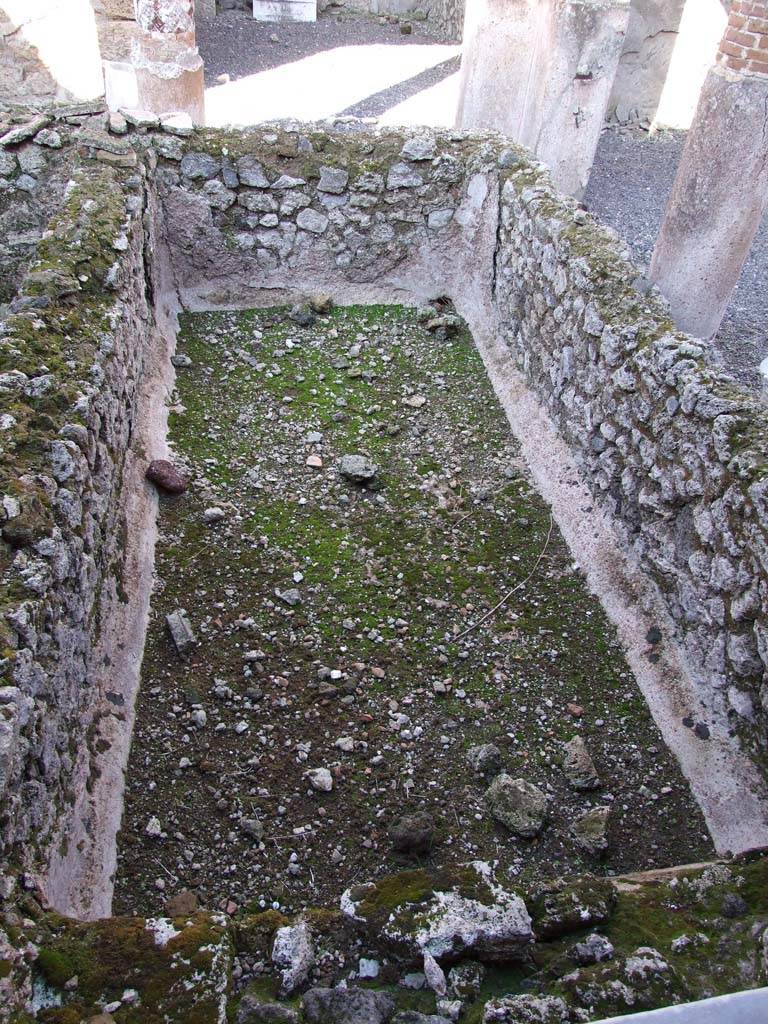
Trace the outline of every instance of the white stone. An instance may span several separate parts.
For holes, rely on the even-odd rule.
[[[312,787],[316,790],[323,792],[330,792],[333,787],[333,780],[330,771],[326,768],[315,768],[306,772],[306,777]]]

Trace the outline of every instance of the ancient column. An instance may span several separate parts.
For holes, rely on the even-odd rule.
[[[531,149],[537,157],[549,165],[555,182],[561,190],[580,197],[587,185],[617,67],[623,49],[630,8],[629,0],[470,0],[466,12],[457,124],[462,129],[496,129]]]
[[[204,123],[204,96],[203,63],[196,45],[194,11],[194,0],[135,0],[138,29],[132,52],[132,62],[136,71],[139,107],[158,114],[173,111],[186,111],[196,125]]]
[[[707,340],[716,334],[768,203],[768,0],[733,0],[726,32],[720,45],[717,61],[706,78],[694,121],[687,139],[651,263],[650,277],[668,298],[678,327]]]

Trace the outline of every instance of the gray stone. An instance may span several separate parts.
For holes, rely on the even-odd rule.
[[[320,168],[320,179],[317,187],[319,191],[335,194],[339,194],[343,193],[347,186],[349,179],[349,175],[347,171],[341,168],[324,166]]]
[[[424,184],[424,180],[416,170],[406,163],[399,163],[392,166],[388,172],[386,185],[388,189],[408,188],[412,188],[420,186]]]
[[[379,469],[370,459],[358,454],[349,454],[342,457],[338,467],[340,475],[351,482],[358,484],[368,484],[374,480]]]
[[[184,657],[194,648],[196,641],[192,628],[184,609],[178,609],[166,615],[166,624],[179,656]]]
[[[306,777],[313,789],[322,792],[330,792],[333,788],[333,778],[330,771],[326,768],[315,768],[306,772]]]
[[[283,190],[296,188],[300,186],[306,185],[305,179],[297,178],[283,174],[276,181],[272,183],[271,188],[275,190]]]
[[[402,148],[401,155],[403,159],[416,162],[432,160],[436,154],[436,143],[434,137],[427,135],[420,135],[408,139]]]
[[[467,751],[466,758],[471,768],[480,775],[497,775],[502,769],[502,755],[500,749],[494,744],[489,743],[470,747]]]
[[[606,806],[591,809],[580,816],[574,823],[571,830],[576,844],[585,852],[594,856],[600,856],[608,850],[608,841],[607,834],[610,811]]]
[[[250,187],[259,188],[269,188],[269,182],[264,172],[262,163],[252,156],[246,155],[237,160],[236,167],[238,176],[242,184]]]
[[[351,988],[316,988],[308,990],[303,999],[303,1009],[305,1018],[308,1024],[388,1024],[394,1014],[395,1004],[391,997],[383,992]]]
[[[246,992],[241,999],[235,1019],[236,1024],[299,1024],[300,1019],[298,1013],[291,1007],[277,1003],[264,1003],[256,996]]]
[[[327,217],[310,208],[305,208],[299,213],[296,220],[297,226],[303,230],[316,234],[321,234],[325,232],[328,226],[329,222]]]
[[[527,995],[514,995],[492,1000],[486,1004],[483,1017],[483,1024],[568,1024],[575,1019],[569,1007],[562,998],[551,996]]]
[[[575,789],[581,791],[587,791],[600,788],[601,782],[594,764],[583,737],[576,735],[564,745],[564,752],[563,769],[571,786]]]
[[[181,172],[184,177],[192,180],[201,179],[210,179],[216,176],[221,168],[221,161],[207,153],[197,152],[191,152],[185,154],[181,161]]]
[[[585,966],[610,960],[614,957],[614,946],[607,938],[597,933],[592,933],[583,941],[575,944],[571,951],[571,955],[577,964]]]
[[[454,211],[451,207],[430,212],[427,218],[427,223],[430,230],[439,230],[447,226],[453,218]]]
[[[54,129],[45,128],[38,132],[34,139],[36,143],[43,146],[54,149],[58,149],[62,147],[62,139],[60,133]]]
[[[493,817],[510,831],[514,835],[525,838],[533,838],[542,830],[547,816],[547,804],[545,795],[536,786],[521,779],[512,779],[508,774],[500,774],[493,782],[485,794],[485,800]]]

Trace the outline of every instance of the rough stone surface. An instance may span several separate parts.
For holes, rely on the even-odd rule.
[[[387,993],[358,989],[328,988],[316,988],[308,991],[303,998],[304,1015],[309,1024],[388,1024],[395,1009],[393,999]]]
[[[536,786],[521,779],[513,779],[505,774],[500,774],[493,782],[485,794],[485,800],[493,817],[514,835],[526,838],[533,838],[541,831],[544,825],[547,813],[546,797]]]

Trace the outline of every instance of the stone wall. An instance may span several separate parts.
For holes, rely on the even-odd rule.
[[[467,276],[466,252],[487,251],[486,273],[490,275],[497,211],[496,148],[486,141],[447,134],[329,132],[317,126],[289,126],[236,132],[202,131],[189,140],[157,136],[147,138],[161,157],[155,179],[165,208],[167,239],[180,296],[189,306],[245,305],[266,290],[292,287],[337,289],[341,281],[356,285],[412,289],[424,300],[436,289],[450,290],[451,282]]]
[[[556,195],[546,175],[526,169],[511,173],[502,190],[496,296],[504,335],[528,383],[547,409],[579,461],[596,499],[608,510],[625,538],[628,554],[655,583],[687,650],[703,708],[725,713],[764,765],[768,708],[768,425],[764,405],[708,365],[705,345],[675,331],[663,302],[638,285],[637,272],[613,234]]]
[[[330,133],[291,126],[232,137],[208,131],[188,141],[156,140],[162,154],[158,175],[180,295],[192,307],[249,303],[261,288],[324,288],[343,297],[346,289],[387,290],[414,302],[446,294],[481,309],[486,302],[524,377],[577,457],[593,494],[616,524],[630,560],[654,583],[689,659],[703,705],[719,720],[727,716],[761,760],[765,756],[768,689],[763,681],[768,659],[768,427],[763,406],[708,364],[704,346],[675,331],[663,301],[645,287],[617,238],[556,192],[546,171],[523,153],[488,138],[445,134],[415,136]],[[506,179],[497,210],[498,178]],[[495,287],[486,263],[495,263]]]
[[[35,131],[58,130],[68,182],[60,209],[29,261],[24,282],[2,326],[0,341],[2,532],[2,685],[0,689],[0,822],[5,860],[43,870],[68,863],[68,834],[86,847],[95,828],[81,799],[97,782],[104,735],[130,734],[130,693],[104,656],[103,638],[117,608],[134,599],[138,584],[123,577],[131,524],[126,519],[131,491],[142,485],[125,473],[137,420],[137,394],[154,327],[147,292],[147,265],[158,297],[158,268],[167,255],[172,285],[187,307],[245,306],[326,289],[336,300],[421,302],[441,296],[454,297],[463,315],[504,342],[519,370],[577,458],[597,505],[611,516],[630,561],[652,582],[687,653],[702,707],[729,717],[758,762],[765,763],[768,645],[768,426],[762,406],[708,366],[703,346],[675,332],[660,300],[641,286],[616,237],[554,191],[545,168],[497,139],[452,132],[409,134],[286,124],[238,132],[206,131],[134,118],[130,136],[109,135],[98,113],[88,125],[46,124]],[[154,236],[147,244],[143,222],[148,178]],[[22,153],[34,134],[0,151]]]
[[[124,466],[134,425],[136,397],[151,324],[145,292],[142,180],[134,156],[94,148],[100,136],[61,124],[64,151],[72,158],[71,141],[100,161],[73,159],[63,200],[30,261],[24,281],[3,322],[0,341],[0,392],[3,406],[0,463],[2,582],[0,586],[2,649],[0,692],[0,822],[4,860],[40,870],[88,833],[89,822],[72,823],[72,807],[94,783],[93,761],[102,715],[124,720],[127,713],[119,679],[113,679],[95,654],[110,623],[110,609],[128,600],[122,573],[129,524],[125,520]],[[112,162],[128,164],[125,170],[108,166]],[[23,152],[6,144],[4,152]]]

